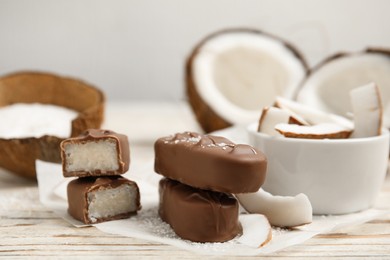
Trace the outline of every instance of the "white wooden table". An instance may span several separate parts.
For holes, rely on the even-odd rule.
[[[46,208],[39,202],[38,191],[36,182],[20,178],[0,169],[0,258],[8,259],[25,257],[29,259],[38,258],[93,258],[113,259],[124,258],[181,258],[196,259],[198,255],[171,246],[125,237],[106,234],[93,227],[81,228],[75,228],[57,216]],[[184,103],[135,103],[131,104],[107,104],[105,127],[128,135],[131,143],[131,167],[137,167],[153,159],[153,142],[158,137],[176,132],[187,130],[200,131],[188,106]],[[283,259],[298,258],[365,259],[390,259],[390,214],[363,224],[335,231],[331,233],[316,236],[302,244],[290,247],[265,257]],[[380,207],[390,206],[390,175],[388,175],[377,204]]]

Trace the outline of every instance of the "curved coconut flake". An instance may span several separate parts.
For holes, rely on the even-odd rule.
[[[291,124],[282,124],[284,123],[275,125],[275,129],[283,135],[283,136],[293,138],[316,139],[340,139],[347,138],[351,135],[352,131],[348,129],[337,124],[325,123],[315,125],[307,126],[303,126]]]
[[[333,114],[327,113],[306,105],[281,97],[276,97],[275,106],[286,110],[296,116],[299,116],[308,122],[308,124],[313,125],[325,123],[336,124],[348,129],[353,129],[353,125],[352,121],[344,117]]]
[[[258,108],[271,105],[276,95],[280,95],[290,98],[295,97],[299,85],[307,73],[307,66],[301,55],[290,45],[279,39],[259,31],[247,29],[232,29],[213,34],[200,43],[187,61],[187,89],[190,102],[201,125],[206,132],[216,130],[234,124],[245,124],[255,121],[258,117]],[[218,125],[211,122],[216,121]]]
[[[298,119],[293,117],[288,111],[275,107],[264,107],[262,111],[261,116],[259,121],[258,132],[261,132],[271,136],[280,136],[280,133],[275,130],[275,125],[279,124],[280,123],[293,123],[303,125],[307,123],[302,121]]]
[[[352,111],[350,100],[349,93],[354,87],[374,82],[378,85],[382,94],[383,102],[385,109],[385,126],[390,128],[390,109],[386,109],[390,106],[390,87],[390,70],[390,49],[369,49],[361,52],[337,54],[327,59],[314,68],[303,84],[298,94],[297,99],[298,102],[323,111],[343,115]]]
[[[274,196],[260,188],[256,193],[236,194],[237,199],[247,212],[251,213],[264,214],[268,219],[271,225],[281,227],[293,227],[307,224],[312,222],[312,207],[308,197],[304,194],[299,194],[296,196]]]
[[[272,238],[272,229],[267,217],[261,214],[241,214],[240,217],[240,222],[242,226],[243,230],[243,234],[237,240],[239,243],[250,246],[256,248],[261,247],[268,243]]]
[[[354,115],[354,131],[351,137],[355,138],[375,136],[381,134],[382,122],[382,116],[383,112],[381,98],[378,86],[374,83],[370,83],[368,84],[351,90],[350,95],[351,99],[351,103]]]

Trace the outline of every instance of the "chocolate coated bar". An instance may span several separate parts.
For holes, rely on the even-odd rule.
[[[241,193],[256,192],[265,181],[267,162],[265,155],[261,152],[248,145],[240,144],[235,144],[226,138],[209,135],[200,135],[196,133],[186,132],[158,139],[155,143],[155,171],[160,174],[168,178],[176,180],[193,187],[221,192],[234,193]]]
[[[162,220],[168,223],[179,237],[195,242],[224,242],[232,239],[241,233],[242,229],[238,220],[239,208],[237,200],[233,197],[224,193],[210,191],[193,188],[182,183],[165,178],[160,181],[159,186],[160,201],[159,204],[159,214]]]
[[[66,177],[78,176],[76,177],[98,176],[119,175],[124,173],[129,169],[130,157],[129,143],[126,135],[119,134],[112,131],[107,130],[89,129],[79,136],[74,138],[67,139],[61,142],[61,153],[63,169],[63,175]]]
[[[138,187],[136,183],[120,176],[114,176],[110,177],[88,177],[75,179],[68,184],[67,191],[69,208],[68,209],[69,214],[76,219],[82,221],[83,223],[90,224],[111,220],[127,218],[136,213],[140,208],[140,196]]]

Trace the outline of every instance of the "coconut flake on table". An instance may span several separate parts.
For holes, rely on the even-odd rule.
[[[23,138],[34,137],[38,138],[45,135],[49,135],[67,139],[71,134],[71,122],[76,118],[78,114],[76,111],[66,108],[58,106],[38,103],[29,104],[21,103],[16,103],[16,104],[5,106],[0,108],[0,121],[2,122],[0,125],[0,138],[8,139],[15,138]]]
[[[310,126],[306,126],[291,124],[280,123],[275,126],[276,130],[286,137],[296,138],[319,139],[333,139],[348,138],[352,131],[349,129],[341,126],[337,124],[328,123],[324,123]]]
[[[312,222],[312,212],[313,214],[312,206],[308,197],[302,193],[295,196],[275,196],[260,188],[257,192],[253,193],[237,194],[235,195],[244,209],[250,213],[263,214],[267,217],[269,222],[274,226],[283,227],[291,227],[304,225]]]

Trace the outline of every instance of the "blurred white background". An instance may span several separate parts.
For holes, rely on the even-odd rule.
[[[312,66],[334,52],[359,50],[368,46],[390,46],[390,0],[296,0],[292,1],[282,0],[163,0],[64,0],[60,1],[46,0],[0,0],[0,75],[21,70],[34,70],[47,71],[83,79],[97,86],[105,91],[109,101],[120,100],[166,100],[173,101],[185,98],[183,78],[184,62],[186,57],[197,42],[206,35],[220,29],[232,27],[254,27],[282,37],[296,45],[303,53]]]

